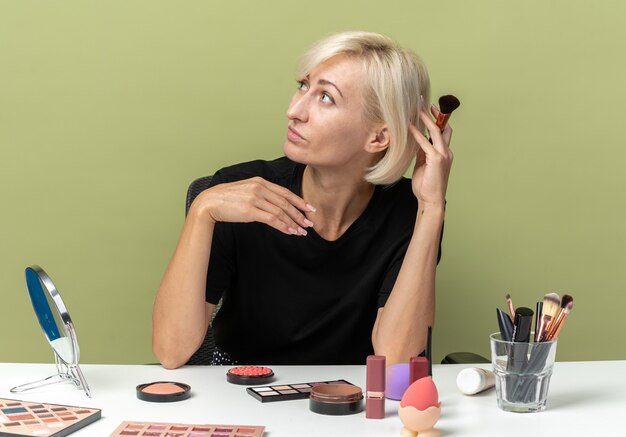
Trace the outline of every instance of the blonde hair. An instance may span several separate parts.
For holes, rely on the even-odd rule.
[[[347,55],[362,60],[366,76],[364,116],[367,122],[374,124],[386,124],[389,130],[390,144],[381,159],[367,171],[364,179],[373,184],[385,185],[397,182],[406,171],[417,151],[417,143],[407,130],[410,121],[423,133],[424,129],[419,118],[419,109],[430,100],[430,86],[428,74],[425,64],[416,54],[401,47],[391,38],[377,33],[358,31],[351,31],[332,35],[318,42],[302,56],[297,71],[298,78],[306,77],[313,68],[337,55]]]

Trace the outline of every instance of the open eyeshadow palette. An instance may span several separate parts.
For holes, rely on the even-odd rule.
[[[217,425],[213,424],[199,425],[164,423],[132,422],[123,422],[109,437],[131,436],[174,437],[262,437],[264,433],[264,426],[227,425]]]
[[[46,436],[61,437],[66,436],[101,418],[101,410],[63,405],[38,403],[0,398],[0,436]]]
[[[324,384],[343,384],[354,385],[347,381],[342,379],[339,380],[316,382],[277,385],[257,387],[250,387],[246,389],[249,394],[262,402],[270,402],[309,398],[312,387]]]

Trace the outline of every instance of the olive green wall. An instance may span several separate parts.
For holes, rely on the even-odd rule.
[[[454,92],[463,103],[453,118],[455,161],[449,189],[443,260],[439,268],[435,358],[457,349],[488,353],[487,335],[497,329],[494,307],[504,307],[504,294],[509,291],[518,305],[531,306],[547,292],[571,293],[577,302],[560,340],[558,360],[626,359],[625,328],[626,286],[623,270],[626,235],[624,112],[620,103],[626,100],[625,72],[626,4],[622,1],[418,1],[388,2],[194,1],[5,1],[0,2],[0,332],[0,362],[51,362],[52,358],[28,301],[23,276],[24,266],[38,263],[50,273],[61,292],[78,329],[83,363],[151,363],[150,319],[153,297],[182,225],[185,190],[191,180],[234,162],[279,156],[286,129],[285,110],[295,86],[293,72],[297,56],[314,41],[337,30],[364,29],[386,33],[421,54],[429,66],[435,96]]]

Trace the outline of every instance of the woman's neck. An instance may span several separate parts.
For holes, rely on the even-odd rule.
[[[354,175],[344,172],[325,171],[307,166],[302,177],[302,198],[317,209],[314,213],[306,212],[307,218],[313,222],[316,233],[326,240],[333,241],[339,238],[365,210],[374,192],[374,186],[363,179],[363,175]]]

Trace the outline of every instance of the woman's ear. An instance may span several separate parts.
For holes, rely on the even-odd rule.
[[[371,136],[365,148],[367,152],[372,153],[377,153],[385,151],[389,147],[390,143],[390,138],[389,131],[387,126],[382,126],[373,131]]]

